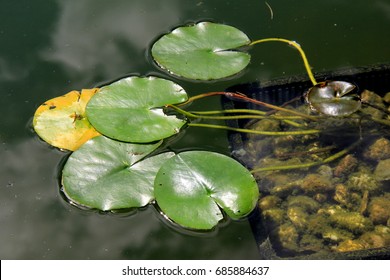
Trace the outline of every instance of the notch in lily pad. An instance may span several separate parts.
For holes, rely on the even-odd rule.
[[[171,152],[168,152],[145,158],[159,147],[162,141],[151,144],[141,144],[125,143],[113,140],[103,136],[99,136],[88,141],[70,156],[65,165],[62,172],[62,179],[63,191],[66,196],[73,204],[92,209],[97,209],[105,211],[136,208],[145,206],[154,200],[154,196],[153,183],[156,175],[162,164],[175,154]]]
[[[177,76],[198,80],[213,80],[228,77],[238,73],[244,69],[250,62],[250,54],[236,49],[248,45],[250,41],[246,34],[234,27],[227,25],[209,22],[201,22],[194,25],[180,27],[165,35],[156,41],[152,47],[151,52],[153,58],[160,67]]]
[[[145,143],[156,141],[166,138],[178,133],[183,125],[186,124],[186,120],[181,119],[174,115],[167,115],[163,107],[168,104],[182,103],[188,99],[187,94],[183,88],[174,82],[160,78],[154,77],[141,77],[133,76],[124,78],[102,88],[89,102],[86,109],[87,116],[92,125],[102,134],[119,141]]]
[[[179,225],[187,229],[204,230],[209,230],[216,226],[220,220],[224,219],[224,212],[233,219],[237,219],[247,216],[255,207],[259,197],[259,191],[256,181],[248,170],[236,161],[229,157],[217,153],[205,151],[190,151],[180,153],[169,159],[161,168],[157,174],[154,184],[154,192],[157,204],[165,215]]]

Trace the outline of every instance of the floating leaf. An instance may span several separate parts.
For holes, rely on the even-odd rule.
[[[134,144],[119,142],[102,136],[91,139],[87,142],[71,155],[67,161],[64,167],[62,176],[63,190],[66,196],[75,204],[91,208],[103,210],[124,209],[145,206],[154,199],[153,190],[153,184],[156,174],[160,167],[166,160],[174,155],[174,153],[165,153],[143,159],[160,145],[161,141],[154,144]]]
[[[84,89],[80,92],[76,91],[72,91],[64,95],[49,100],[42,104],[36,111],[33,120],[33,125],[34,129],[39,136],[48,143],[58,148],[74,151],[85,142],[94,137],[100,135],[90,124],[85,115],[85,108],[87,103],[90,99],[99,89],[95,88],[93,89]]]
[[[320,113],[325,115],[338,117],[347,116],[359,110],[361,106],[361,102],[359,98],[356,94],[353,94],[353,90],[357,87],[349,82],[339,81],[325,81],[318,84],[314,86],[307,92],[306,97],[307,102],[309,103],[312,109]]]
[[[165,35],[155,42],[151,51],[153,57],[160,67],[167,70],[174,75],[192,79],[206,80],[219,79],[233,75],[244,69],[250,61],[250,54],[238,51],[232,51],[236,48],[248,45],[250,41],[246,34],[235,28],[227,25],[219,24],[208,22],[202,22],[192,26],[180,27]]]
[[[180,128],[187,122],[174,116],[166,115],[162,108],[164,105],[184,102],[188,98],[186,92],[178,85],[168,80],[154,77],[127,77],[102,88],[90,101],[87,106],[87,114],[88,118],[94,127],[102,134],[121,141],[146,143],[166,138],[179,132]]]
[[[237,219],[247,215],[254,209],[259,195],[257,183],[248,170],[231,158],[220,154],[204,151],[189,151],[178,154],[167,161],[161,168],[157,174],[154,185],[156,201],[163,212],[171,219],[175,222],[184,227],[194,229],[211,229],[224,217],[220,207],[232,218]]]

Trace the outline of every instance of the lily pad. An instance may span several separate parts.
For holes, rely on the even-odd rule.
[[[160,67],[175,75],[191,79],[202,80],[210,80],[224,78],[236,74],[245,68],[250,63],[250,54],[232,49],[248,45],[250,41],[246,34],[235,28],[227,25],[208,22],[201,22],[195,25],[180,27],[163,36],[154,43],[151,52],[154,59]]]
[[[183,88],[169,80],[153,77],[137,77],[133,76],[122,79],[102,88],[90,101],[87,106],[86,112],[89,120],[96,129],[102,134],[114,139],[127,142],[140,142],[145,143],[163,139],[178,133],[186,121],[165,113],[162,107],[168,104],[180,103],[185,101],[189,98]]]
[[[341,117],[350,115],[355,112],[361,108],[361,102],[357,94],[353,94],[353,90],[357,87],[349,82],[341,81],[325,81],[318,84],[314,86],[308,91],[306,95],[306,99],[310,106],[313,110],[325,115],[337,117]]]
[[[223,217],[223,213],[221,207],[225,211],[227,215],[234,219],[238,219],[247,215],[253,210],[257,202],[259,195],[258,187],[255,180],[248,170],[236,161],[229,157],[217,153],[204,151],[190,151],[183,152],[169,159],[161,168],[157,174],[154,185],[156,201],[163,212],[172,220],[178,224],[186,228],[202,230],[207,230],[216,226]]]
[[[99,89],[95,88],[93,89],[84,89],[80,92],[76,91],[72,91],[64,95],[49,100],[42,104],[36,111],[33,120],[33,125],[34,129],[39,136],[49,144],[58,148],[74,151],[91,138],[100,135],[91,125],[85,115],[85,108],[87,103],[90,99]]]
[[[63,170],[62,177],[63,191],[70,201],[77,205],[95,209],[99,209],[104,211],[118,209],[125,209],[145,206],[154,199],[153,188],[153,183],[157,172],[165,161],[174,155],[174,153],[165,153],[144,159],[150,153],[160,146],[161,142],[150,144],[137,144],[125,143],[113,140],[103,136],[99,136],[88,141],[70,156],[65,165]]]

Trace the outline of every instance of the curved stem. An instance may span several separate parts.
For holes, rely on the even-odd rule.
[[[232,92],[210,92],[208,93],[202,94],[194,96],[190,98],[186,101],[177,105],[178,106],[182,106],[186,104],[190,103],[195,100],[202,98],[207,97],[218,95],[223,95],[227,97],[228,98],[236,100],[243,102],[248,102],[275,110],[291,114],[292,115],[300,116],[304,118],[309,119],[313,121],[315,121],[318,119],[314,116],[308,115],[295,110],[293,110],[274,105],[258,100],[251,98],[247,97],[246,95]],[[165,105],[168,106],[172,106],[170,105]]]
[[[262,131],[246,129],[236,128],[231,127],[227,126],[218,125],[210,124],[190,123],[189,122],[188,126],[197,127],[203,127],[208,128],[221,129],[239,132],[263,135],[276,136],[297,135],[301,135],[316,134],[320,132],[320,130],[316,130],[314,129],[310,130],[290,131],[282,131],[284,132],[276,131]]]
[[[211,116],[207,114],[201,115],[202,112],[198,112],[198,113],[186,111],[174,105],[170,104],[171,105],[166,105],[166,107],[169,107],[186,116],[191,118],[202,119],[220,120],[241,119],[259,119],[270,118],[266,116],[261,114],[248,115],[250,114],[245,115],[241,115],[221,116]]]
[[[210,93],[205,93],[196,95],[189,98],[185,101],[177,105],[179,106],[183,106],[193,102],[193,101],[207,97],[213,96],[216,95],[218,95],[214,93],[216,92],[208,92]]]
[[[266,112],[258,110],[246,109],[224,109],[226,110],[221,110],[201,111],[190,111],[191,113],[199,115],[207,115],[228,114],[232,114],[245,113],[250,114],[263,116],[267,116],[267,118],[271,118],[284,120],[288,119],[289,120],[295,119],[293,120],[300,120],[303,118],[299,116],[279,115],[270,115]]]
[[[302,127],[303,125],[296,122],[292,121],[287,118],[285,118],[282,116],[273,116],[267,117],[269,116],[255,115],[241,115],[221,116],[206,116],[191,114],[195,118],[203,119],[218,120],[225,120],[244,119],[274,119],[283,121],[286,123],[296,127]],[[194,112],[189,112],[192,113]]]
[[[217,111],[196,112],[189,112],[182,109],[174,105],[170,104],[165,106],[169,107],[186,116],[190,118],[204,119],[217,120],[222,120],[245,119],[277,119],[296,127],[301,127],[304,125],[298,123],[291,120],[292,119],[302,118],[295,116],[278,116],[274,115],[272,116],[268,116],[263,112],[251,115],[247,114],[243,115],[219,116],[211,116],[210,112],[215,112]],[[251,111],[257,112],[256,110],[237,110],[237,111],[249,113],[247,112]],[[221,110],[227,112],[228,111],[235,114],[236,110]]]
[[[219,110],[203,111],[191,111],[192,113],[202,115],[208,115],[225,114],[234,113],[232,114],[241,113],[255,114],[265,116],[267,113],[263,111],[258,110],[246,109],[227,109],[223,110]],[[299,118],[298,116],[297,118]]]
[[[378,123],[385,125],[390,126],[390,122],[389,120],[381,119],[373,117],[371,117],[372,120]]]
[[[291,46],[292,46],[298,50],[301,56],[308,75],[313,85],[315,85],[318,83],[317,82],[313,74],[307,58],[303,50],[299,44],[297,42],[281,38],[265,38],[267,39],[262,39],[254,41],[249,44],[250,46],[258,44],[265,42],[269,42],[273,41],[282,42],[289,44]]]

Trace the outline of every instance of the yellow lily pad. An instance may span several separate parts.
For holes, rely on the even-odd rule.
[[[93,137],[100,135],[89,122],[85,114],[85,109],[87,104],[90,99],[99,89],[97,87],[92,89],[83,89],[81,92],[77,91],[72,91],[64,95],[49,100],[44,103],[36,110],[33,120],[33,127],[37,134],[45,141],[51,145],[61,149],[73,151],[77,150],[80,146]]]

